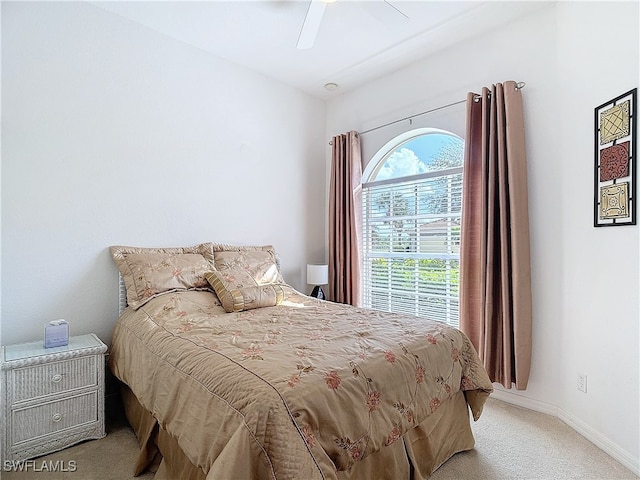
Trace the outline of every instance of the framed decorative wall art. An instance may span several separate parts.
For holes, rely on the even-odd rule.
[[[637,151],[636,142],[637,128],[636,105],[637,89],[633,89],[595,108],[594,115],[595,149],[594,196],[594,227],[636,225],[636,165]]]

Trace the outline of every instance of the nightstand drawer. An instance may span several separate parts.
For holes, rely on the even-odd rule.
[[[84,394],[55,401],[40,404],[30,407],[14,410],[12,417],[12,427],[15,446],[23,442],[74,427],[98,421],[98,391],[94,391]]]
[[[91,386],[96,386],[98,381],[96,363],[96,358],[103,359],[103,355],[98,356],[88,356],[45,364],[15,369],[12,373],[13,381],[11,386],[13,391],[12,400],[17,402],[66,391]]]

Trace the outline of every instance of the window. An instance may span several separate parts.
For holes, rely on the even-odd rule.
[[[364,172],[363,197],[363,300],[365,306],[386,311],[411,314],[443,322],[457,327],[459,316],[458,286],[459,282],[459,253],[462,192],[462,173],[464,141],[456,135],[442,130],[430,129],[417,129],[395,138],[376,154]]]

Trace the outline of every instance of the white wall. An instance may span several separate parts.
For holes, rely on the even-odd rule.
[[[349,130],[362,131],[419,112],[464,99],[468,90],[477,92],[485,85],[510,80],[527,82],[523,94],[525,113],[531,231],[533,312],[534,316],[532,366],[529,386],[526,391],[507,391],[496,386],[496,397],[559,416],[638,473],[640,460],[639,375],[638,226],[593,229],[593,108],[638,85],[638,3],[586,2],[563,2],[551,4],[526,18],[494,30],[489,34],[458,45],[330,101],[327,108],[327,137]],[[362,136],[363,150],[368,157],[395,135],[419,125],[453,129],[457,133],[464,125],[464,107],[457,106],[418,118],[411,126],[406,121]],[[577,391],[577,373],[588,374],[588,394]],[[611,287],[613,277],[620,293],[614,300],[601,293]],[[615,37],[615,48],[608,48]]]
[[[556,113],[562,117],[560,150],[556,156],[567,193],[562,198],[563,223],[560,237],[563,245],[562,274],[563,303],[560,316],[563,332],[561,371],[562,397],[561,416],[578,429],[588,433],[592,430],[601,435],[602,447],[619,448],[619,455],[638,466],[640,455],[640,377],[639,238],[638,227],[592,228],[593,209],[579,207],[593,202],[593,148],[594,108],[639,85],[639,2],[619,4],[610,2],[582,3],[565,2],[558,6],[558,85],[564,86]],[[586,395],[575,388],[577,375],[582,372],[588,374]]]
[[[274,244],[281,257],[285,279],[295,287],[305,291],[305,263],[325,261],[325,225],[314,207],[324,199],[324,151],[324,102],[86,3],[52,2],[2,2],[2,344],[41,338],[43,325],[51,319],[67,318],[74,334],[94,332],[108,343],[117,313],[117,271],[108,252],[109,245],[182,246],[207,241],[247,244]]]

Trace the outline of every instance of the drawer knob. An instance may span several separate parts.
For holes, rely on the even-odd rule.
[[[60,374],[56,374],[52,376],[51,381],[55,383],[57,383],[61,382],[62,378],[62,375]]]
[[[52,418],[53,422],[59,422],[62,418],[62,414],[58,413],[56,413],[52,415]]]

